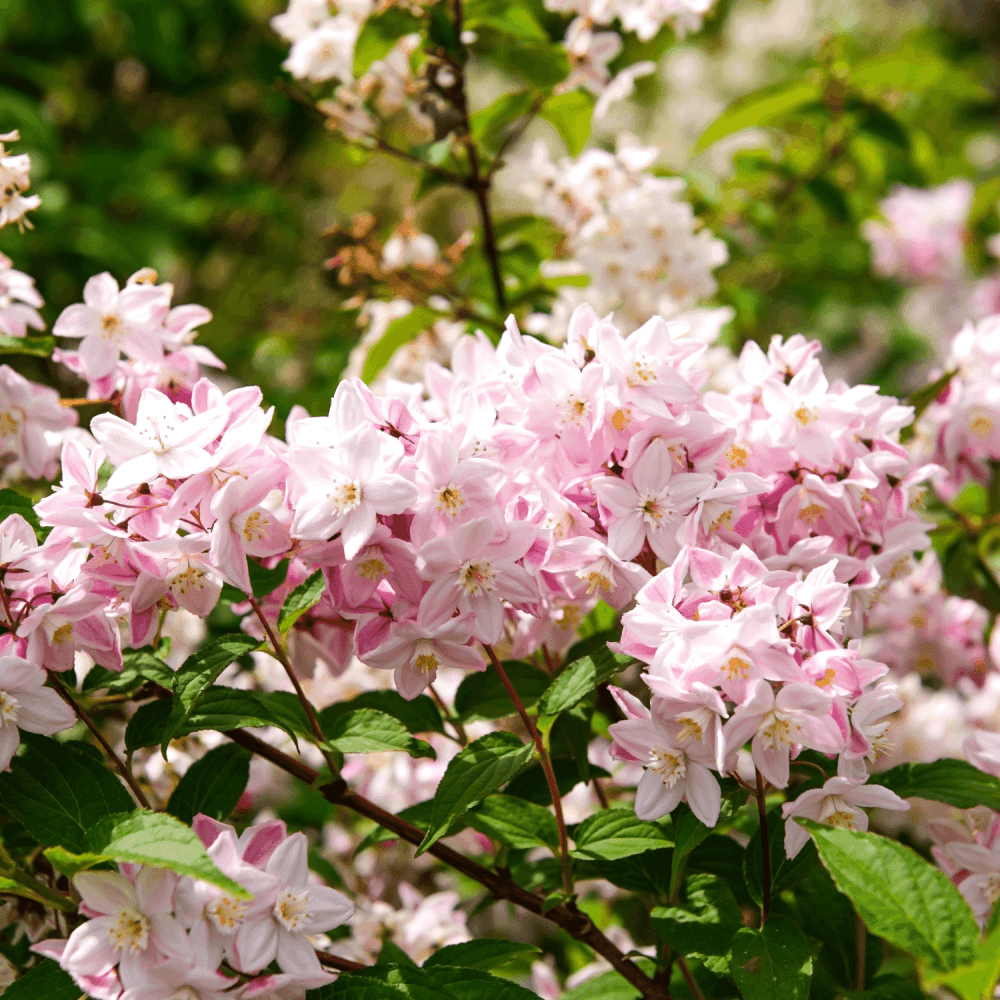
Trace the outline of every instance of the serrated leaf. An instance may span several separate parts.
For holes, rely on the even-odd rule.
[[[241,656],[260,646],[260,641],[243,633],[234,633],[211,640],[186,659],[177,672],[174,681],[174,696],[170,714],[161,739],[161,751],[165,754],[170,741],[184,726],[194,709],[199,699],[225,669]]]
[[[50,357],[55,345],[55,338],[50,335],[24,336],[22,337],[0,336],[0,355],[25,355],[41,357]]]
[[[733,939],[730,972],[746,1000],[807,1000],[812,970],[812,961],[807,941],[799,928],[787,918],[772,915],[761,929],[742,928]]]
[[[995,810],[1000,810],[1000,779],[981,771],[968,762],[955,759],[943,758],[930,763],[907,763],[871,775],[870,783],[882,785],[902,797],[918,796],[924,798],[947,803],[962,809],[983,805]]]
[[[407,994],[391,985],[356,974],[340,974],[335,982],[306,992],[306,1000],[403,1000]]]
[[[686,804],[682,803],[672,813],[674,832],[674,847],[671,866],[669,893],[672,898],[679,886],[687,856],[713,832],[697,818]]]
[[[722,879],[712,875],[694,875],[687,881],[685,902],[679,906],[655,908],[650,915],[659,937],[682,955],[698,954],[723,956],[728,953],[734,936],[743,926],[742,913],[732,892]]]
[[[434,796],[431,823],[417,853],[423,853],[446,833],[453,821],[517,774],[533,756],[534,748],[510,733],[498,732],[486,735],[463,748],[450,762]]]
[[[693,147],[692,154],[701,152],[722,138],[743,129],[771,124],[788,114],[816,101],[820,98],[819,86],[810,82],[797,79],[792,82],[760,90],[745,96],[734,103],[705,129]]]
[[[172,793],[168,805],[168,812],[187,824],[191,823],[195,815],[202,813],[220,821],[226,819],[235,807],[243,793],[249,779],[251,752],[242,747],[231,743],[216,747],[190,766]]]
[[[828,827],[811,821],[799,820],[815,841],[821,859],[840,891],[849,897],[868,929],[890,943],[924,960],[936,969],[946,971],[975,960],[979,930],[968,904],[943,872],[900,843],[872,834]]]
[[[264,566],[255,559],[250,558],[248,562],[248,569],[253,596],[259,598],[267,596],[285,582],[289,564],[289,559],[282,559],[273,567],[269,568]]]
[[[105,859],[99,854],[86,852],[76,853],[69,851],[62,847],[57,846],[45,849],[44,855],[56,870],[69,877],[98,865],[106,865]]]
[[[478,806],[468,812],[465,818],[469,826],[491,838],[516,849],[528,849],[539,846],[546,846],[554,852],[558,850],[559,842],[558,830],[554,815],[547,808],[513,796],[499,794],[489,796]]]
[[[291,591],[283,603],[278,619],[278,628],[282,635],[287,634],[300,616],[320,602],[325,588],[325,580],[322,571],[317,571]]]
[[[431,328],[440,315],[425,307],[418,306],[405,315],[390,322],[379,340],[370,346],[366,355],[361,375],[363,381],[370,384],[386,365],[396,350],[412,340],[423,331]]]
[[[22,740],[28,749],[12,760],[10,772],[0,774],[0,800],[6,813],[19,822],[38,843],[46,845],[61,845],[71,851],[84,851],[86,832],[105,815],[131,810],[134,806],[131,797],[119,780],[102,762],[89,745],[75,742],[57,742],[52,739],[22,732]]]
[[[398,964],[389,965],[383,964],[381,957],[377,965],[354,974],[359,978],[363,978],[392,988],[411,1000],[457,1000],[450,992],[442,988],[440,983],[431,975],[419,968],[404,953],[402,957],[405,961]],[[386,945],[396,951],[401,950],[387,941]]]
[[[141,649],[126,651],[123,656],[123,668],[121,672],[108,670],[99,666],[94,666],[85,676],[81,689],[85,693],[105,688],[110,694],[130,692],[147,681],[151,681],[169,690],[172,689],[175,673],[149,646]]]
[[[534,98],[530,90],[522,90],[501,95],[487,106],[475,112],[471,119],[471,130],[473,138],[484,147],[497,148],[512,125],[521,119],[531,108]]]
[[[343,753],[371,753],[397,750],[407,752],[410,756],[436,758],[436,753],[429,744],[412,736],[401,722],[392,716],[374,709],[363,708],[335,718],[324,732],[330,745]]]
[[[456,1000],[537,1000],[536,995],[523,987],[475,968],[439,966],[434,966],[431,971],[434,981],[442,990],[442,997],[452,997]]]
[[[568,665],[552,682],[539,701],[538,710],[541,715],[554,715],[573,707],[588,694],[634,661],[631,657],[615,654],[604,647]]]
[[[416,16],[398,7],[391,7],[381,13],[375,14],[366,19],[355,42],[353,71],[355,76],[359,78],[364,75],[374,62],[384,58],[402,37],[420,30],[423,24]]]
[[[570,156],[578,156],[590,137],[592,116],[596,101],[593,95],[583,90],[574,90],[550,97],[542,106],[538,114],[554,126],[565,143]]]
[[[4,1000],[82,1000],[81,991],[69,975],[53,960],[45,959],[6,988],[3,993]]]
[[[562,994],[560,1000],[636,1000],[641,997],[641,993],[618,973],[610,969],[587,980],[573,989]]]
[[[173,816],[136,809],[132,813],[107,816],[88,831],[85,844],[86,852],[117,863],[128,862],[166,868],[178,874],[207,881],[241,898],[249,898],[251,894],[237,883],[225,876],[211,861],[201,841],[191,828]]]
[[[481,938],[447,946],[439,949],[424,962],[422,967],[427,970],[440,966],[448,966],[489,970],[505,964],[509,961],[538,953],[539,949],[535,945],[531,944],[492,938]]]
[[[492,720],[515,714],[516,710],[499,675],[493,666],[489,665],[485,671],[467,675],[459,686],[454,699],[454,708],[457,715],[464,721],[479,719]],[[504,670],[526,709],[531,711],[551,682],[549,675],[535,667],[521,661],[506,661],[503,665]]]
[[[579,824],[573,837],[577,847],[572,852],[573,857],[589,860],[617,860],[636,854],[672,846],[672,840],[655,824],[639,820],[630,806],[615,806],[596,813]]]
[[[407,700],[394,690],[365,691],[351,700],[330,705],[319,713],[319,721],[324,731],[339,717],[361,708],[374,709],[399,719],[410,733],[438,732],[443,734],[444,728],[441,713],[431,698],[426,695],[420,695],[411,700]]]

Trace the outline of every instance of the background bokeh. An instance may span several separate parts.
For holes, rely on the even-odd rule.
[[[176,301],[201,301],[216,315],[199,340],[220,355],[238,381],[262,384],[282,416],[295,401],[321,412],[358,336],[352,315],[339,308],[346,296],[322,265],[330,251],[322,231],[359,210],[376,206],[381,220],[397,221],[414,185],[405,165],[359,152],[332,134],[279,67],[288,49],[267,23],[284,6],[277,0],[111,0],[8,0],[0,6],[0,128],[20,128],[42,204],[28,239],[8,230],[0,235],[0,248],[39,281],[50,325],[61,308],[77,300],[88,276],[107,269],[122,281],[141,264],[150,264],[176,285]],[[640,81],[638,99],[604,122],[593,141],[609,143],[624,129],[661,146],[663,167],[688,177],[700,215],[729,244],[731,260],[720,272],[720,301],[734,306],[733,342],[801,331],[822,338],[845,372],[879,381],[889,391],[905,390],[933,349],[899,317],[900,286],[874,277],[859,226],[895,182],[927,187],[963,175],[980,185],[970,222],[980,237],[995,231],[1000,142],[997,137],[999,8],[997,4],[808,0],[721,0],[703,32],[680,41],[663,31],[649,52],[660,60],[659,73]],[[762,87],[825,72],[882,53],[903,54],[899,93],[870,108],[848,108],[842,143],[821,110],[785,126],[779,151],[767,128],[743,131],[692,157],[691,149],[701,131],[736,98]],[[465,194],[451,192],[425,203],[417,217],[443,243],[475,222]],[[495,69],[474,81],[473,98],[484,105],[507,84]],[[517,207],[518,175],[516,156],[501,180],[500,212]],[[560,141],[549,125],[539,121],[524,139],[545,138],[557,152]],[[782,184],[778,164],[799,163],[798,180]],[[972,269],[985,267],[981,245],[968,247]],[[814,162],[823,183],[801,184]]]

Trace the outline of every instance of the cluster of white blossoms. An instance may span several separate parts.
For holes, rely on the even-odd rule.
[[[729,259],[726,244],[707,229],[702,229],[690,203],[684,199],[686,184],[681,178],[657,176],[651,169],[660,151],[654,147],[642,147],[632,137],[621,137],[616,153],[590,148],[577,158],[553,159],[543,143],[536,143],[526,166],[524,189],[538,212],[545,215],[567,233],[567,251],[572,261],[558,262],[561,273],[586,275],[591,281],[585,288],[563,286],[550,317],[534,316],[531,329],[552,336],[562,334],[575,306],[588,303],[599,316],[611,313],[629,329],[635,329],[654,316],[674,317],[715,293],[717,285],[711,272]]]
[[[618,18],[624,30],[634,32],[643,42],[653,38],[665,24],[670,23],[679,35],[699,29],[705,16],[714,4],[714,0],[545,0],[546,9],[556,11],[577,13],[598,24],[606,25]]]
[[[40,198],[36,195],[24,195],[30,186],[30,156],[26,153],[15,154],[5,148],[4,143],[18,142],[21,136],[16,129],[7,133],[0,134],[0,229],[15,222],[21,229],[34,228],[26,213],[36,209],[40,206]]]

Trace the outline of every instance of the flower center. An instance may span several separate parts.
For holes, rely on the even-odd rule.
[[[815,526],[825,514],[825,508],[819,503],[814,502],[799,509],[799,519],[811,526]]]
[[[632,374],[628,379],[628,383],[630,387],[635,387],[643,383],[648,383],[657,381],[657,377],[654,363],[643,354],[637,357],[633,363],[633,370]]]
[[[66,622],[53,631],[52,636],[52,641],[58,645],[72,640],[72,623]]]
[[[856,816],[851,812],[846,810],[836,810],[826,817],[824,822],[828,825],[838,828],[851,830],[855,829]]]
[[[433,650],[433,645],[429,640],[423,639],[416,644],[416,652],[414,660],[414,666],[421,672],[429,675],[435,672],[440,665],[439,661]]]
[[[642,504],[640,509],[647,523],[658,523],[663,516],[660,498],[646,494],[642,498]]]
[[[216,903],[207,910],[207,916],[223,934],[231,932],[243,921],[247,907],[247,903],[224,894]]]
[[[590,405],[588,401],[576,395],[570,395],[566,401],[564,408],[562,420],[563,424],[569,424],[578,426],[583,423],[583,419],[590,409]]]
[[[0,436],[5,437],[14,437],[19,433],[23,422],[23,412],[19,410],[15,409],[13,410],[0,412]]]
[[[680,729],[677,737],[679,742],[686,742],[693,739],[697,742],[702,742],[704,734],[704,730],[702,725],[698,720],[691,716],[681,716],[676,720],[680,725]]]
[[[469,561],[464,564],[459,573],[459,582],[462,588],[471,596],[477,596],[481,594],[488,593],[493,589],[496,575],[487,561]]]
[[[726,456],[731,468],[745,468],[747,464],[749,453],[747,448],[734,444],[726,451]]]
[[[173,577],[170,584],[171,588],[183,595],[193,590],[203,590],[205,586],[204,581],[207,573],[189,564],[184,570]]]
[[[251,512],[246,519],[242,531],[243,536],[247,543],[251,543],[255,540],[263,540],[268,523],[268,521],[260,510]]]
[[[722,672],[728,676],[730,680],[734,680],[738,678],[747,679],[751,666],[749,661],[738,655],[731,655],[722,665]]]
[[[149,937],[149,922],[147,917],[132,910],[126,909],[119,912],[117,921],[109,927],[108,933],[113,948],[122,951],[129,949],[135,952],[142,952],[147,948]]]
[[[984,899],[992,906],[1000,896],[1000,874],[995,873],[991,873],[983,879],[980,890]]]
[[[767,747],[776,752],[781,752],[787,749],[793,743],[793,727],[796,733],[799,727],[786,718],[773,711],[767,716],[766,723],[759,731],[759,735]]]
[[[818,419],[818,413],[813,409],[803,406],[796,410],[794,415],[799,422],[803,427]]]
[[[0,731],[6,726],[15,726],[17,721],[18,713],[18,701],[10,693],[0,690]]]
[[[279,898],[273,910],[273,915],[286,930],[294,932],[311,919],[308,910],[308,897],[305,892],[295,893],[287,889]]]
[[[104,316],[101,323],[102,329],[102,336],[108,339],[114,339],[118,337],[122,331],[123,324],[120,318],[114,314],[109,314]]]
[[[664,749],[650,750],[650,770],[662,776],[663,783],[670,789],[680,780],[686,775],[686,764],[685,755],[681,752],[675,753]]]
[[[367,580],[376,581],[388,574],[388,567],[381,557],[380,549],[372,547],[366,551],[357,567],[357,574]]]
[[[460,489],[453,484],[451,484],[439,491],[438,498],[437,511],[449,514],[453,517],[457,515],[459,508],[464,505],[465,500]]]
[[[984,438],[992,434],[994,430],[994,425],[991,419],[984,414],[979,414],[970,420],[970,429],[978,436]]]
[[[172,994],[169,1000],[199,1000],[199,996],[191,986],[183,986],[173,994]]]
[[[329,499],[335,511],[340,514],[349,512],[357,508],[361,501],[361,485],[354,481],[346,481],[336,485],[329,495]]]

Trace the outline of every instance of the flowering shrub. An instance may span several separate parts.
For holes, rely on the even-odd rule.
[[[945,989],[965,999],[992,995],[998,976],[1000,687],[995,616],[1000,610],[1000,413],[995,399],[1000,315],[981,319],[972,300],[940,370],[907,401],[833,376],[818,341],[795,332],[731,353],[718,339],[734,310],[708,307],[730,248],[697,214],[689,183],[656,170],[657,151],[623,136],[614,151],[585,147],[591,125],[655,68],[635,42],[698,29],[710,5],[699,2],[492,4],[293,1],[272,26],[291,46],[284,65],[343,141],[420,165],[426,187],[463,187],[474,201],[480,230],[443,249],[409,214],[385,238],[369,213],[338,227],[329,264],[369,327],[323,416],[293,407],[279,431],[265,389],[222,381],[220,359],[195,340],[212,315],[145,266],[124,280],[97,273],[51,326],[33,279],[0,257],[0,350],[52,361],[51,386],[0,365],[4,489],[0,493],[0,884],[13,1000],[345,1000],[633,997],[909,997]],[[963,281],[970,190],[956,180],[934,192],[896,191],[864,227],[879,275],[917,286]],[[496,219],[493,178],[538,115],[566,139],[565,159],[533,145],[518,173],[535,215]],[[0,146],[0,224],[31,228],[30,157]],[[527,86],[471,111],[467,74],[478,58],[520,72]]]

